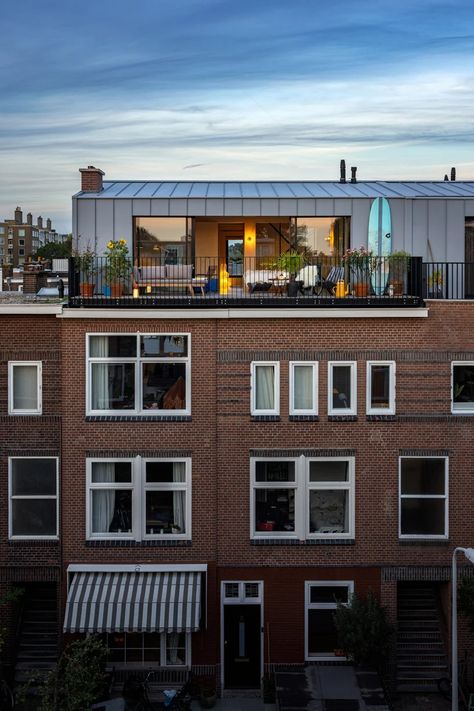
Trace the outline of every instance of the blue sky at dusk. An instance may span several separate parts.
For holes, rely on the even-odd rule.
[[[92,164],[105,170],[107,179],[337,179],[340,157],[359,168],[359,179],[440,179],[455,164],[460,179],[474,179],[474,3],[470,0],[335,0],[326,3],[319,0],[186,0],[94,1],[18,0],[2,4],[0,25],[5,39],[0,46],[0,218],[11,217],[16,206],[51,219],[59,231],[71,230],[71,195],[79,189],[79,168]]]

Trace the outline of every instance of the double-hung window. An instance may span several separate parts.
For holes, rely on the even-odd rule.
[[[167,538],[186,539],[191,538],[191,463],[189,459],[149,458],[136,457],[131,459],[88,459],[87,464],[87,534],[89,539],[103,539],[126,538],[138,541],[149,539]]]
[[[255,539],[273,538],[320,539],[345,539],[354,537],[354,458],[350,457],[343,458],[333,457],[318,458],[301,456],[293,458],[269,459],[259,457],[251,459],[251,536]]]
[[[400,538],[434,538],[445,539],[448,535],[448,461],[446,457],[400,457],[399,469],[400,510],[399,515],[399,532]]]
[[[89,334],[88,339],[87,403],[87,412],[91,415],[111,414],[116,415],[145,415],[164,416],[168,414],[179,415],[187,415],[191,413],[190,374],[190,336],[181,334],[126,334],[120,335],[98,334]]]
[[[58,537],[58,459],[54,457],[10,457],[9,462],[9,538],[30,538],[53,539]]]
[[[357,372],[356,368],[357,364],[356,362],[333,361],[328,363],[328,415],[357,415],[357,384],[356,380]]]
[[[452,412],[464,414],[474,413],[474,362],[452,362]]]
[[[9,414],[18,415],[38,415],[42,413],[42,363],[31,361],[8,362],[8,408]]]
[[[257,361],[251,363],[251,414],[256,416],[263,415],[279,415],[280,410],[279,395],[280,388],[279,381],[279,367],[280,365],[278,361]]]
[[[354,591],[354,581],[305,581],[305,660],[324,659],[329,659],[342,656],[334,620],[337,604],[348,604]]]
[[[191,634],[186,632],[143,633],[139,632],[130,633],[122,632],[106,633],[101,636],[109,651],[108,656],[109,661],[120,668],[127,665],[146,664],[175,667],[190,666],[191,660]]]
[[[292,361],[289,365],[289,395],[290,405],[289,409],[290,415],[318,415],[318,362],[300,362]]]
[[[367,394],[366,409],[367,414],[375,414],[386,415],[395,413],[395,362],[391,361],[368,361],[366,375]]]

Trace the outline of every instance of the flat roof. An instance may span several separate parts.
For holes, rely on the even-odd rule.
[[[186,199],[190,198],[205,199],[284,199],[339,198],[362,199],[379,197],[409,199],[424,198],[474,198],[474,181],[364,181],[340,183],[339,181],[214,181],[104,181],[102,191],[97,193],[80,191],[73,197],[83,199]]]

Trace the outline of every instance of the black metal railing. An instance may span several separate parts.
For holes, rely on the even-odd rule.
[[[470,262],[424,262],[422,267],[423,273],[422,281],[423,287],[423,298],[456,300],[461,299],[474,299],[474,263]]]
[[[313,257],[291,254],[273,258],[243,257],[237,266],[233,265],[229,274],[227,262],[220,257],[195,257],[193,264],[167,264],[158,259],[147,259],[138,264],[128,260],[122,262],[119,269],[105,257],[93,257],[86,265],[81,259],[71,258],[69,266],[69,305],[74,306],[118,305],[122,306],[149,305],[177,305],[185,301],[191,305],[225,305],[229,304],[252,305],[256,302],[269,306],[294,305],[302,306],[339,305],[366,305],[379,306],[388,304],[414,306],[420,305],[425,291],[425,279],[421,257],[353,257],[346,259],[325,256]]]

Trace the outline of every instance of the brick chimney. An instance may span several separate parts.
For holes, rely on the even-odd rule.
[[[46,229],[49,231],[51,231],[52,225],[51,219],[49,217],[46,222]]]
[[[81,176],[81,190],[84,192],[94,192],[94,193],[102,191],[103,187],[103,177],[105,173],[99,169],[89,165],[87,168],[79,169]]]
[[[32,213],[28,213],[26,218],[27,220],[27,224],[31,226],[32,226],[33,222],[33,218]]]
[[[37,221],[37,226],[39,229],[43,229],[43,220],[42,216],[38,216]]]
[[[14,215],[15,222],[19,224],[22,224],[23,222],[23,214],[21,208],[22,207],[16,207]]]

